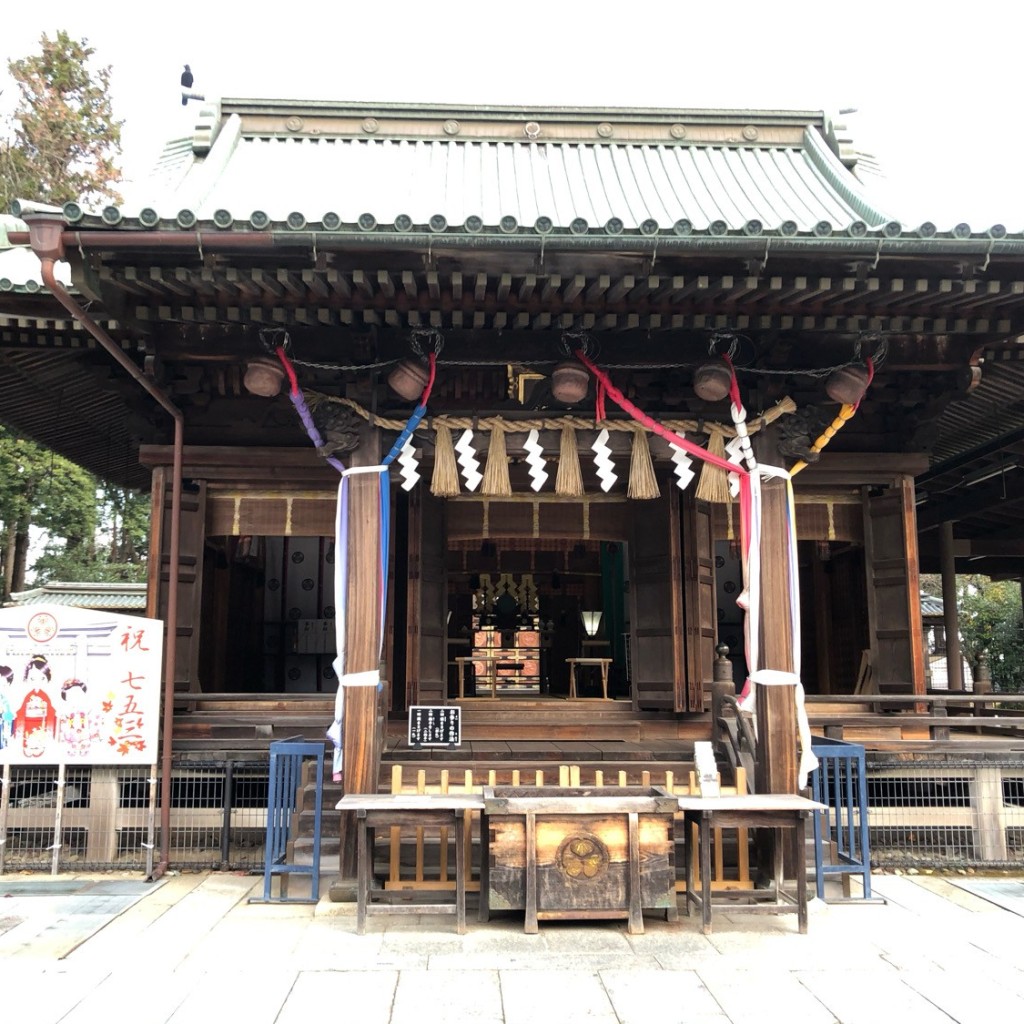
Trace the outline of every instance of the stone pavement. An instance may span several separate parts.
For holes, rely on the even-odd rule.
[[[701,935],[697,916],[674,923],[647,916],[644,934],[629,936],[622,921],[542,923],[539,936],[524,935],[521,915],[502,915],[484,925],[471,918],[466,936],[453,934],[454,918],[437,916],[370,917],[365,936],[355,935],[354,907],[322,901],[316,906],[247,903],[262,892],[262,877],[200,872],[167,877],[123,908],[102,898],[92,908],[103,917],[93,929],[64,904],[34,905],[23,891],[48,880],[39,876],[0,876],[4,884],[23,883],[14,895],[0,898],[0,998],[4,1019],[32,1024],[243,1022],[247,1024],[307,1024],[311,1021],[355,1021],[359,1024],[427,1024],[434,1021],[539,1024],[591,1021],[610,1024],[772,1024],[989,1023],[1024,1019],[1024,917],[1013,910],[1013,897],[997,905],[935,875],[879,875],[872,882],[885,904],[811,904],[809,933],[798,935],[795,917],[742,916],[716,907],[713,935]],[[129,877],[104,875],[72,880],[107,880]],[[1013,878],[1004,893],[1024,883]]]

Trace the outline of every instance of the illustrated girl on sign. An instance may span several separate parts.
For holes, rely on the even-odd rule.
[[[46,692],[40,689],[33,689],[25,697],[15,717],[14,732],[20,739],[23,755],[28,758],[38,758],[43,756],[56,735],[57,717],[52,703]]]
[[[84,758],[88,756],[93,742],[100,734],[95,714],[89,710],[87,696],[87,684],[81,679],[73,678],[67,680],[62,684],[61,695],[61,711],[58,731],[60,742],[66,755],[72,758]]]

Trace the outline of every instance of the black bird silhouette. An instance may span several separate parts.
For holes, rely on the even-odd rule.
[[[188,64],[185,64],[183,72],[181,76],[180,82],[183,90],[189,90],[193,84],[194,77]],[[183,91],[182,100],[182,105],[185,106],[188,102],[188,98]]]

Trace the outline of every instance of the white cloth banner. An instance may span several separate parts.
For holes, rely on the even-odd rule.
[[[795,700],[798,732],[801,750],[798,771],[798,786],[801,790],[807,787],[809,776],[818,766],[818,760],[812,751],[812,742],[804,697],[804,690],[799,676],[794,673],[769,669],[765,669],[752,673],[751,680],[754,685],[782,685],[795,687]]]

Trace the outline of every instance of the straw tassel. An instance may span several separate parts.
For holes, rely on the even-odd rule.
[[[699,500],[722,504],[730,502],[730,497],[726,471],[705,461],[703,465],[695,496]],[[709,426],[709,439],[707,449],[709,453],[723,459],[726,458],[724,434],[720,428]]]
[[[565,423],[562,428],[559,461],[555,487],[555,493],[560,496],[573,498],[583,496],[584,491],[575,431],[571,425]]]
[[[481,489],[481,494],[488,496],[511,496],[512,491],[509,473],[509,462],[506,450],[504,428],[496,422],[491,431],[491,437]]]
[[[646,433],[643,429],[634,429],[633,434],[630,468],[627,493],[627,497],[638,500],[651,500],[660,497],[660,490],[655,474]]]
[[[444,424],[436,426],[435,460],[431,484],[431,491],[435,496],[444,498],[457,496],[460,492],[458,469],[450,427]]]

